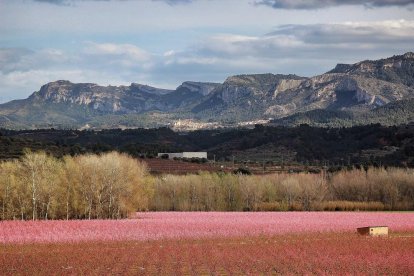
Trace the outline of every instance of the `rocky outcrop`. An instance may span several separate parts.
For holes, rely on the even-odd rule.
[[[180,86],[176,89],[185,88],[189,90],[194,93],[198,93],[204,96],[208,95],[215,89],[221,84],[216,83],[194,82],[188,81],[186,81]]]
[[[91,83],[80,83],[76,84],[63,80],[52,82],[41,87],[39,91],[34,93],[29,99],[33,101],[44,102],[59,104],[63,104],[82,105],[103,113],[111,113],[120,114],[137,113],[157,109],[161,110],[166,109],[166,104],[162,102],[162,97],[174,91],[174,90],[159,89],[150,86],[133,83],[129,86],[101,86]]]
[[[281,79],[276,85],[276,87],[273,93],[273,98],[275,98],[279,93],[294,89],[298,88],[303,82],[303,80],[301,79]]]
[[[376,60],[367,60],[351,65],[339,64],[331,71],[328,73],[342,73],[350,75],[356,75],[369,77],[400,84],[403,84],[414,88],[414,52],[409,52],[402,55],[398,55],[384,59]]]
[[[141,84],[137,83],[131,83],[130,87],[131,91],[139,91],[144,92],[149,94],[160,95],[165,95],[172,92],[174,90],[156,88],[151,86]]]

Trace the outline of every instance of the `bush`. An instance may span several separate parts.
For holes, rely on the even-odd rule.
[[[262,202],[258,204],[257,203],[256,211],[287,211],[289,210],[289,206],[286,203],[282,202]]]
[[[326,201],[322,202],[316,203],[312,206],[314,210],[325,211],[383,211],[387,209],[385,205],[383,203],[379,202],[365,202],[345,201]]]
[[[251,175],[251,173],[248,169],[244,168],[239,168],[235,170],[234,169],[233,174],[249,175]]]

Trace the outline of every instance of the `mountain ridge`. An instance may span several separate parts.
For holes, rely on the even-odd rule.
[[[247,74],[230,76],[222,83],[186,81],[175,89],[162,89],[142,84],[134,83],[118,86],[103,86],[93,83],[73,83],[67,80],[58,80],[44,85],[26,99],[13,101],[0,105],[0,127],[15,128],[34,128],[45,127],[78,128],[88,127],[97,128],[172,126],[179,120],[193,121],[201,126],[210,124],[215,127],[234,126],[260,120],[270,120],[277,124],[297,124],[299,118],[308,118],[307,123],[314,124],[310,118],[315,118],[315,113],[322,117],[315,121],[316,125],[344,124],[343,126],[363,123],[363,119],[373,115],[375,110],[396,102],[408,100],[414,97],[414,53],[408,52],[404,54],[378,60],[367,60],[352,64],[339,64],[333,69],[323,74],[311,77],[303,77],[292,74],[287,75],[277,74]],[[410,116],[403,116],[402,121],[392,120],[396,123],[406,123]],[[384,119],[388,116],[382,111],[381,115]]]

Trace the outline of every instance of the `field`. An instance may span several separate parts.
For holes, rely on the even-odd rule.
[[[151,174],[176,174],[180,175],[191,174],[195,174],[201,172],[231,172],[239,168],[247,169],[251,174],[263,174],[280,173],[292,171],[300,172],[301,171],[320,171],[320,167],[305,166],[297,165],[284,165],[283,168],[279,165],[269,164],[268,162],[263,168],[263,161],[244,163],[237,162],[233,164],[231,161],[223,162],[223,161],[215,163],[197,163],[187,162],[180,160],[172,160],[156,158],[144,159],[143,161],[148,165],[148,169]]]
[[[178,174],[197,173],[201,171],[215,172],[220,171],[220,167],[215,167],[211,164],[207,163],[203,164],[204,163],[196,163],[186,162],[178,160],[172,160],[156,158],[151,159],[145,159],[145,162],[148,166],[149,172],[153,174],[160,174],[165,173],[174,174]]]
[[[278,274],[380,274],[411,275],[414,270],[414,213],[354,212],[331,213],[327,212],[254,212],[249,213],[193,212],[166,212],[152,213],[136,213],[134,218],[123,220],[17,221],[8,221],[0,222],[0,275],[9,275],[92,274],[96,275],[109,274],[183,275]],[[375,238],[358,236],[354,228],[367,225],[388,225],[391,230],[389,238]]]

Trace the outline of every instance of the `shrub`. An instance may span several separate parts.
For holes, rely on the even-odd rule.
[[[248,175],[251,175],[251,173],[248,169],[244,168],[239,168],[233,171],[234,174]]]
[[[289,206],[286,203],[282,202],[262,202],[258,204],[255,211],[287,211],[289,210]]]
[[[387,209],[385,205],[383,203],[379,202],[367,202],[345,201],[323,201],[325,202],[320,202],[313,205],[313,209],[315,210],[324,211],[382,211]]]

